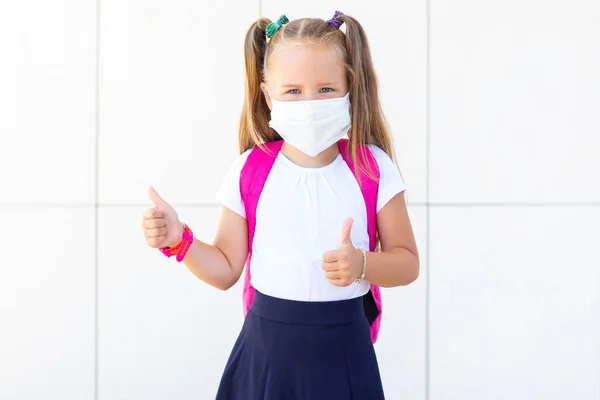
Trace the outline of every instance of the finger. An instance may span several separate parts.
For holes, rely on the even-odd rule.
[[[332,272],[333,271],[339,271],[339,266],[337,262],[323,262],[322,267],[323,270]]]
[[[147,238],[147,242],[151,247],[156,248],[162,247],[162,244],[166,238],[165,236],[158,236],[160,237],[155,237]]]
[[[339,240],[339,245],[342,246],[351,243],[351,230],[353,223],[353,219],[351,218],[347,218],[349,219],[346,219],[342,227],[342,231]]]
[[[153,203],[154,205],[160,209],[165,209],[168,204],[158,193],[152,186],[148,190],[148,194],[150,199]]]
[[[328,280],[332,285],[341,287],[345,287],[351,285],[354,281],[347,276],[343,274],[337,275],[332,274],[331,277],[332,278],[328,277]]]
[[[166,236],[167,230],[166,226],[161,228],[150,228],[145,230],[146,236],[148,238],[164,236]]]
[[[166,220],[163,218],[156,218],[154,219],[145,219],[143,222],[143,226],[145,229],[152,228],[158,228],[165,227],[166,225]]]
[[[148,219],[159,218],[164,218],[165,216],[165,212],[156,208],[150,208],[144,211],[144,218]]]
[[[335,286],[340,287],[346,286],[342,280],[340,279],[328,279],[329,283]]]
[[[331,277],[335,279],[350,280],[352,280],[350,272],[346,270],[344,270],[338,269],[340,270],[325,271],[325,274],[328,278]]]
[[[339,257],[339,251],[337,250],[331,250],[324,253],[323,252],[322,261],[328,263],[329,263],[338,261]]]
[[[339,270],[334,270],[330,271],[325,271],[325,276],[329,279],[337,280],[341,280],[345,282],[349,282],[352,281],[351,275],[349,271]]]
[[[325,274],[326,278],[331,281],[335,281],[343,279],[339,271],[326,271]]]

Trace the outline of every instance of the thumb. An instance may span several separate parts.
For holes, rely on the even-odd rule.
[[[353,219],[351,218],[347,218],[349,219],[346,219],[343,225],[341,234],[339,242],[340,246],[346,245],[347,244],[351,244],[351,230],[353,223]]]
[[[148,194],[150,199],[155,206],[160,209],[164,210],[169,206],[167,202],[163,200],[157,192],[152,186],[148,190]]]

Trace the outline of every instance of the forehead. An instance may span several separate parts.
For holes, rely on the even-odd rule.
[[[267,80],[276,84],[284,84],[289,83],[310,85],[320,82],[340,82],[345,81],[346,77],[344,62],[341,55],[330,46],[311,44],[289,45],[283,44],[279,44],[270,57],[268,61],[267,70]]]

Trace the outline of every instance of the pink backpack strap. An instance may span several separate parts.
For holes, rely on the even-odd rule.
[[[250,283],[251,274],[250,269],[250,263],[252,252],[252,246],[256,225],[256,211],[260,195],[277,156],[281,149],[284,141],[277,141],[264,144],[265,150],[255,147],[250,153],[240,175],[240,192],[245,208],[248,227],[248,257],[246,262],[243,292],[243,302],[244,316],[249,310],[254,297],[254,289]],[[348,140],[343,139],[338,142],[339,151],[356,178],[361,190],[365,202],[367,213],[367,227],[370,245],[370,251],[374,251],[376,244],[376,211],[380,172],[377,161],[368,147],[363,145],[359,149],[359,171],[356,171],[348,152]],[[371,326],[371,333],[372,343],[376,342],[380,327],[382,307],[380,288],[372,284],[370,290],[364,298],[365,313]],[[371,178],[362,171],[366,165],[376,179]]]
[[[376,228],[377,208],[377,203],[380,173],[378,164],[371,150],[365,145],[361,145],[358,149],[358,159],[359,171],[357,171],[348,151],[348,139],[343,139],[338,142],[339,151],[350,169],[358,181],[366,206],[367,220],[367,229],[369,237],[370,251],[375,251],[377,227]],[[373,343],[376,342],[380,328],[382,309],[382,305],[381,292],[379,287],[372,284],[369,293],[365,296],[364,302],[365,313],[371,325],[371,338]],[[369,177],[364,170],[370,171],[375,179]]]
[[[283,144],[282,140],[264,144],[265,150],[257,146],[251,151],[241,171],[240,178],[240,192],[245,208],[246,217],[248,226],[248,256],[246,261],[243,291],[243,303],[244,315],[246,315],[252,303],[254,296],[254,289],[250,283],[251,274],[250,271],[250,263],[252,252],[252,246],[256,225],[256,210],[260,195],[277,156]]]

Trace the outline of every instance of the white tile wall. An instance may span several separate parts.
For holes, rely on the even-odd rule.
[[[197,279],[185,266],[165,257],[157,250],[146,245],[141,228],[143,209],[132,207],[109,207],[101,209],[99,217],[99,356],[99,400],[128,399],[213,399],[219,380],[243,319],[240,284],[227,293],[213,288]],[[195,237],[211,243],[220,213],[220,208],[180,207],[178,211],[181,219],[193,227]]]
[[[598,151],[600,147],[600,81],[597,77],[600,69],[600,3],[590,0],[569,3],[564,1],[521,1],[485,2],[432,0],[430,20],[431,118],[431,194],[430,201],[448,203],[513,203],[600,202],[600,186],[595,183],[600,166]]]
[[[378,341],[375,345],[381,372],[386,398],[395,399],[426,400],[426,305],[427,289],[426,285],[428,273],[427,267],[426,206],[413,206],[408,208],[418,246],[421,266],[420,275],[417,281],[407,287],[382,289],[383,305],[384,309],[380,334]]]
[[[0,203],[40,204],[93,203],[94,193],[95,115],[95,64],[96,18],[95,3],[91,1],[66,0],[57,2],[27,0],[0,3],[0,172]]]
[[[600,207],[436,207],[431,210],[430,251],[430,295],[431,307],[430,388],[432,400],[460,399],[593,400],[600,398],[600,248]]]
[[[13,400],[53,399],[76,400],[92,400],[94,392],[94,333],[95,329],[94,290],[94,212],[92,208],[42,207],[41,208],[14,207],[1,207],[2,221],[0,236],[3,252],[0,262],[0,399]]]
[[[141,203],[146,200],[146,188],[152,184],[171,193],[173,202],[202,203],[211,202],[227,169],[237,153],[237,127],[243,99],[244,75],[243,41],[245,33],[253,18],[258,15],[258,3],[248,1],[236,2],[235,6],[228,2],[201,2],[189,0],[162,2],[139,0],[131,1],[101,0],[100,83],[99,183],[101,204]]]
[[[0,210],[2,214],[0,276],[0,400],[59,399],[95,400],[212,398],[242,320],[240,285],[225,294],[200,282],[188,270],[145,245],[141,230],[142,211],[148,206],[147,187],[153,184],[202,240],[211,241],[220,211],[212,199],[237,150],[237,124],[243,98],[243,35],[260,11],[269,18],[315,16],[327,19],[338,9],[359,19],[368,34],[385,107],[409,192],[410,212],[422,259],[422,277],[410,287],[384,291],[385,315],[377,350],[388,399],[428,400],[594,400],[600,397],[600,230],[600,192],[597,185],[600,70],[598,45],[600,6],[590,0],[567,2],[406,2],[258,1],[229,3],[184,1],[76,1],[48,2],[30,0],[0,4]]]

